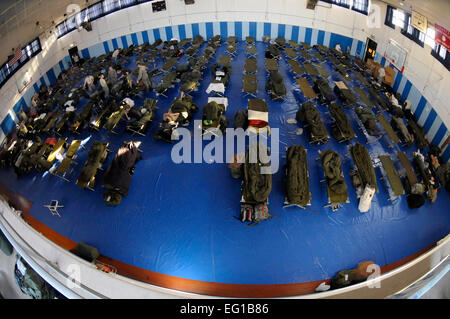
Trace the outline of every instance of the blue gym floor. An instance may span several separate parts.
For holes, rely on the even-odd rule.
[[[69,175],[70,183],[51,175],[33,173],[20,179],[16,178],[12,169],[0,170],[0,179],[12,190],[20,193],[33,202],[31,215],[55,231],[76,242],[84,242],[97,247],[102,255],[148,270],[189,279],[223,283],[246,284],[281,284],[307,282],[332,278],[339,270],[353,268],[361,261],[370,260],[381,266],[389,264],[418,252],[446,236],[450,231],[449,196],[442,188],[434,205],[428,202],[419,209],[409,210],[404,196],[393,202],[387,200],[389,196],[383,181],[377,180],[380,192],[375,195],[371,210],[366,213],[359,212],[355,189],[351,185],[349,170],[354,166],[351,159],[342,161],[350,202],[336,212],[323,207],[327,202],[326,187],[320,181],[323,177],[322,167],[317,159],[319,150],[333,149],[343,156],[347,151],[346,143],[339,144],[330,134],[330,119],[326,106],[318,105],[330,135],[329,143],[319,146],[311,146],[306,131],[301,135],[295,134],[301,123],[289,124],[304,99],[299,92],[294,92],[296,83],[285,59],[279,60],[280,71],[284,78],[288,93],[285,102],[273,102],[265,91],[266,75],[264,55],[266,44],[257,41],[258,57],[258,98],[265,99],[269,106],[269,126],[280,129],[280,169],[273,177],[272,191],[269,200],[270,213],[277,217],[249,228],[239,221],[241,181],[232,178],[227,164],[174,164],[171,160],[172,145],[152,138],[174,97],[179,96],[179,84],[170,90],[168,98],[157,98],[153,91],[146,96],[158,99],[157,115],[145,137],[132,136],[125,131],[125,121],[121,122],[116,130],[120,135],[112,135],[103,129],[99,132],[84,131],[81,136],[69,136],[69,140],[90,137],[85,150],[81,150],[74,171]],[[108,141],[112,151],[104,168],[106,169],[124,140],[142,140],[143,160],[137,164],[128,197],[124,198],[121,205],[112,208],[105,205],[101,185],[104,171],[99,173],[94,192],[80,189],[75,183],[86,160],[88,151],[95,140]],[[295,208],[283,208],[285,148],[291,145],[303,145],[307,148],[312,202],[306,210]],[[245,42],[239,42],[237,57],[232,60],[232,76],[225,93],[229,103],[226,115],[232,128],[236,110],[247,108],[247,98],[242,98],[242,76],[245,59]],[[222,44],[204,71],[204,78],[197,92],[193,96],[200,109],[193,119],[201,119],[203,107],[207,102],[206,90],[211,79],[209,67],[225,53],[226,45]],[[387,152],[394,161],[398,150],[405,151],[410,159],[417,146],[389,149],[383,139],[366,146],[373,157]],[[49,204],[52,199],[57,199],[65,207],[60,210],[61,218],[52,215],[43,205]],[[358,138],[351,143],[367,141],[355,122],[353,110],[345,108]],[[329,82],[343,79],[328,62],[323,64],[331,75]],[[134,71],[136,54],[126,66]],[[80,111],[87,101],[83,99],[78,106]],[[164,64],[159,56],[156,67],[160,67]],[[353,77],[347,84],[360,84]],[[187,63],[187,57],[183,56],[178,63]],[[142,103],[141,99],[135,101],[138,108]],[[154,83],[163,76],[152,79]],[[377,177],[382,176],[376,168]]]

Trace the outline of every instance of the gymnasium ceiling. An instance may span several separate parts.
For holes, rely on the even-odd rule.
[[[0,63],[6,62],[7,57],[12,54],[14,48],[19,45],[22,46],[41,35],[47,30],[64,20],[64,16],[70,4],[78,4],[83,9],[88,5],[96,2],[99,0],[0,0],[0,38],[1,42],[0,59]],[[450,30],[450,0],[381,0],[397,7],[410,11],[411,7],[422,14],[428,17],[431,23],[437,22]],[[403,2],[403,6],[399,5]],[[35,24],[39,21],[39,25]]]

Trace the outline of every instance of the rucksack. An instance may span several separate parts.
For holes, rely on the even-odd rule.
[[[240,218],[241,222],[250,222],[249,226],[255,225],[264,220],[267,220],[273,217],[269,212],[269,209],[267,205],[263,203],[255,205],[253,205],[245,204],[241,206]]]
[[[234,129],[241,128],[244,130],[246,130],[248,126],[248,111],[246,110],[238,110],[235,115],[234,120]]]

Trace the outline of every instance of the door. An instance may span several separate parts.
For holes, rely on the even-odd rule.
[[[80,57],[78,51],[78,47],[76,46],[73,47],[69,49],[69,54],[72,64],[72,65],[76,65],[78,60],[79,61],[80,61]],[[74,60],[74,56],[77,56],[77,61]]]
[[[367,62],[368,59],[374,59],[375,57],[377,47],[377,43],[371,39],[369,38],[367,38],[366,45],[366,50],[364,58],[364,62]]]

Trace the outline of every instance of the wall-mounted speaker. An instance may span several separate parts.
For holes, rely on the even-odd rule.
[[[152,11],[155,12],[165,11],[166,9],[166,1],[157,1],[152,3]]]
[[[188,5],[195,4],[195,0],[184,0],[186,5]]]
[[[92,24],[89,22],[83,22],[81,25],[85,30],[89,32],[92,31]]]

